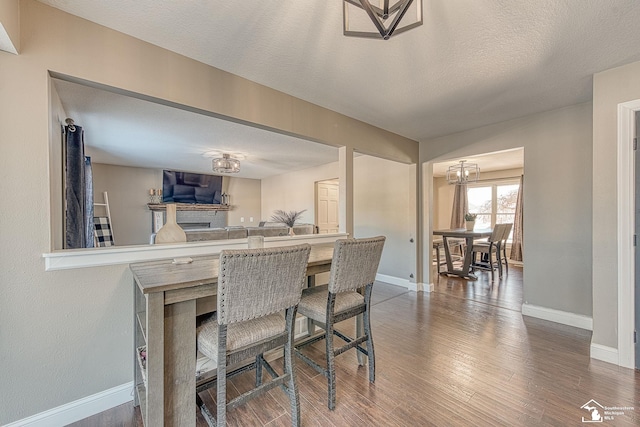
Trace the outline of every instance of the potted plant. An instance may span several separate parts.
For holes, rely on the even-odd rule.
[[[470,213],[466,213],[465,215],[466,227],[467,231],[471,231],[473,230],[475,225],[475,221],[477,217],[477,214]]]
[[[289,211],[289,212],[281,210],[276,210],[272,216],[271,215],[271,220],[278,223],[282,223],[288,226],[290,235],[294,235],[293,231],[293,227],[297,221],[306,210],[306,209],[299,211]]]

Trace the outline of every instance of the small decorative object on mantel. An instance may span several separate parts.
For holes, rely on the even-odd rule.
[[[271,217],[272,222],[283,223],[289,227],[289,235],[291,236],[295,235],[293,228],[296,222],[302,215],[306,210],[306,209],[299,211],[290,211],[276,210]]]
[[[467,231],[471,231],[474,229],[476,217],[477,217],[477,214],[467,213],[465,215],[466,229]]]
[[[162,189],[149,189],[149,203],[157,204],[162,202]]]
[[[177,224],[176,217],[176,204],[166,204],[166,221],[163,227],[156,233],[155,244],[170,243],[175,243],[186,242],[186,235],[183,229]]]

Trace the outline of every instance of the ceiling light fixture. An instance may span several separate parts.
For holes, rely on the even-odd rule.
[[[477,164],[472,163],[468,163],[465,161],[460,161],[458,165],[454,165],[449,167],[447,171],[446,177],[449,184],[454,184],[458,185],[476,182],[479,180],[479,176],[480,170]]]
[[[240,161],[236,159],[231,158],[229,154],[222,154],[222,158],[214,158],[212,161],[212,168],[214,172],[221,173],[238,173],[240,170]]]
[[[343,0],[343,31],[345,36],[376,38],[380,37],[386,41],[394,34],[402,33],[423,24],[422,0],[400,0],[389,6],[390,0],[373,0],[380,6],[373,6],[369,0]],[[378,31],[378,32],[356,30],[356,28],[362,27],[362,21],[367,21],[364,14],[356,10],[356,8],[363,10],[373,23]],[[415,10],[416,14],[415,21],[413,19],[407,24],[401,27],[399,25],[401,21],[409,9]],[[357,12],[351,15],[351,11]]]

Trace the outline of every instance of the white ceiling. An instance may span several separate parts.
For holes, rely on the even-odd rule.
[[[539,112],[587,101],[592,98],[592,74],[640,59],[640,7],[637,0],[424,0],[424,25],[385,41],[342,36],[342,2],[338,0],[282,0],[278,1],[180,0],[39,0],[60,9],[319,105],[419,141]]]
[[[84,129],[86,150],[93,162],[135,167],[159,168],[212,174],[211,159],[227,153],[241,160],[241,171],[233,176],[257,179],[338,161],[338,152],[336,148],[179,109],[61,80],[54,79],[54,83],[67,115]]]

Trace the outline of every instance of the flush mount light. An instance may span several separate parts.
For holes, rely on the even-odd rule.
[[[219,173],[238,173],[240,170],[240,161],[236,159],[231,158],[229,154],[222,154],[222,157],[212,159],[212,171]]]
[[[449,184],[457,184],[455,185],[465,184],[478,181],[479,177],[480,170],[477,164],[472,163],[468,163],[465,161],[460,161],[458,165],[451,166],[448,168],[446,177]]]
[[[347,36],[389,39],[392,35],[401,33],[423,24],[422,0],[399,0],[391,5],[389,0],[374,0],[375,6],[368,0],[343,0],[343,34]],[[403,26],[400,26],[400,22],[408,11],[412,11],[405,20]],[[378,32],[367,30],[370,26],[372,21]]]

